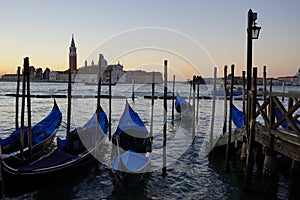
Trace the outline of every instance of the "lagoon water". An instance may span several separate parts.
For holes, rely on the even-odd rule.
[[[167,176],[163,177],[161,172],[162,160],[163,100],[157,99],[154,106],[154,118],[153,133],[154,139],[151,171],[145,175],[141,183],[137,186],[123,190],[115,185],[114,178],[111,174],[109,163],[109,155],[110,144],[107,140],[107,151],[103,152],[103,161],[94,169],[88,169],[84,172],[77,172],[70,180],[60,179],[52,184],[14,198],[19,199],[265,199],[271,196],[264,194],[258,186],[258,179],[253,178],[253,192],[242,191],[242,171],[239,167],[237,162],[232,161],[230,165],[232,169],[230,173],[224,173],[225,151],[210,161],[207,156],[207,142],[212,129],[215,139],[222,133],[223,123],[223,100],[216,100],[216,111],[214,127],[211,129],[211,110],[212,100],[199,100],[198,120],[195,130],[195,141],[192,145],[191,127],[179,121],[180,116],[175,112],[175,124],[171,123],[172,100],[168,100],[167,129]],[[118,84],[112,87],[112,96],[125,96],[128,102],[139,115],[150,131],[151,100],[143,97],[151,94],[151,84],[135,84],[135,102],[131,100],[132,84]],[[15,122],[15,98],[5,94],[16,94],[16,82],[0,82],[0,137],[4,138],[14,130]],[[96,98],[78,98],[72,98],[72,129],[83,125],[92,115],[96,107]],[[31,95],[54,95],[67,94],[67,83],[39,83],[33,82],[31,86]],[[48,114],[53,104],[53,98],[31,98],[32,124],[36,123]],[[126,99],[122,98],[112,98],[112,133],[114,133],[124,108]],[[296,197],[289,192],[289,175],[280,173],[278,191],[274,195],[281,199]],[[97,85],[85,85],[81,83],[75,83],[71,94],[84,96],[97,94]],[[188,99],[190,91],[189,84],[176,83],[175,89],[182,96]],[[67,98],[57,98],[56,100],[63,114],[63,122],[66,122],[67,104]],[[200,95],[207,95],[213,86],[201,86]],[[65,137],[66,124],[62,123],[57,136]],[[108,99],[101,99],[101,104],[104,110],[108,115]],[[162,95],[163,85],[156,85],[157,95]],[[102,94],[108,94],[108,86],[102,86]],[[300,90],[296,87],[285,87],[285,91]],[[242,101],[233,102],[237,107],[241,108]],[[281,91],[281,87],[274,87],[273,91]],[[13,199],[4,195],[2,199]],[[170,83],[168,90],[173,91]],[[26,114],[24,123],[27,123]],[[21,106],[21,99],[18,104]]]

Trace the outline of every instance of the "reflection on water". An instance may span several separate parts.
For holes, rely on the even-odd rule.
[[[102,151],[105,162],[101,163],[96,169],[89,169],[85,172],[76,173],[71,180],[60,180],[55,184],[32,193],[21,195],[20,199],[32,198],[37,199],[93,199],[106,198],[117,199],[224,199],[261,198],[265,196],[257,189],[256,193],[248,193],[241,190],[241,174],[238,165],[235,161],[231,163],[232,173],[224,174],[224,159],[223,154],[209,162],[202,147],[209,136],[211,116],[211,100],[200,100],[199,104],[199,120],[196,126],[196,134],[195,143],[191,145],[192,137],[190,124],[186,125],[181,122],[177,113],[175,113],[175,124],[171,125],[172,100],[168,100],[167,141],[167,177],[161,176],[162,154],[163,112],[163,100],[155,100],[153,134],[154,138],[152,164],[152,171],[146,174],[139,186],[125,191],[115,186],[113,177],[109,169],[110,149],[109,140],[105,147],[106,151]],[[132,86],[127,84],[118,84],[112,87],[112,96],[125,96],[133,108],[139,115],[150,131],[151,100],[142,98],[146,95],[151,95],[151,84],[135,85],[135,102],[131,101],[131,92]],[[4,95],[16,92],[16,83],[0,82],[0,126],[1,138],[4,138],[14,130],[15,122],[15,98]],[[73,98],[72,103],[72,128],[82,126],[96,110],[96,98]],[[53,98],[31,98],[32,122],[34,125],[48,114],[53,104]],[[67,83],[31,83],[31,94],[67,94]],[[118,98],[112,100],[112,133],[114,132],[125,105],[125,99]],[[214,133],[215,139],[222,133],[223,117],[223,100],[217,100]],[[72,94],[77,95],[97,95],[96,86],[77,83],[73,87]],[[277,197],[288,198],[288,178],[281,175]],[[182,97],[188,99],[190,90],[188,84],[176,83],[176,89]],[[63,114],[63,121],[66,122],[67,104],[67,99],[60,98],[56,100]],[[212,86],[201,86],[200,95],[207,95]],[[105,112],[108,113],[108,99],[101,99],[101,104]],[[66,129],[63,123],[59,130],[58,135],[64,137]],[[163,85],[158,85],[156,89],[158,96],[163,93]],[[108,94],[108,86],[102,86],[102,94]],[[241,109],[242,101],[236,101],[235,105]],[[275,87],[272,89],[280,91],[281,87]],[[286,91],[296,88],[285,87]]]

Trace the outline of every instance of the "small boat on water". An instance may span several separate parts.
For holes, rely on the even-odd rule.
[[[175,108],[177,112],[181,114],[182,119],[190,119],[192,118],[192,114],[193,108],[192,110],[192,105],[189,103],[182,97],[177,93],[177,95],[175,101]]]
[[[112,138],[112,149],[111,158],[112,172],[116,178],[119,184],[123,187],[133,186],[137,184],[142,178],[144,173],[147,172],[147,167],[150,163],[152,151],[152,144],[153,138],[148,131],[143,122],[135,111],[131,107],[126,100],[126,105],[124,111],[120,120],[117,128]]]
[[[43,154],[45,153],[45,149],[51,145],[62,120],[62,114],[55,100],[54,99],[54,104],[52,109],[50,113],[42,120],[32,127],[32,160],[39,158]],[[14,165],[23,165],[28,161],[29,163],[30,153],[27,147],[29,143],[24,142],[23,156],[20,155],[20,140],[21,128],[19,128],[6,138],[0,140],[0,144],[2,153],[2,158],[8,163],[14,163]],[[24,126],[24,141],[28,141],[28,128]]]
[[[81,168],[85,168],[89,164],[95,163],[96,159],[92,155],[95,150],[95,142],[100,143],[106,137],[108,120],[106,115],[100,105],[99,116],[99,122],[97,118],[97,110],[95,113],[85,125],[81,128],[77,128],[69,133],[66,139],[62,139],[58,138],[57,148],[49,154],[25,166],[19,167],[15,167],[6,163],[4,159],[1,159],[2,173],[2,177],[7,194],[14,193],[16,189],[20,193],[34,189],[42,185],[48,184],[55,180],[59,180],[69,175],[74,175],[74,173],[78,173]],[[96,135],[100,136],[96,142]],[[97,129],[100,134],[96,134]],[[97,123],[99,127],[97,128]]]
[[[233,87],[233,95],[231,96],[242,96],[243,92],[243,88],[241,87]],[[218,96],[224,97],[224,88],[224,87],[217,90],[216,91],[216,96],[220,97]],[[229,85],[226,89],[226,96],[229,97],[230,95],[230,87]]]

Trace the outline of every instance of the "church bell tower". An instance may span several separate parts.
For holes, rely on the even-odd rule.
[[[77,71],[77,56],[75,44],[74,39],[74,35],[72,35],[71,45],[69,49],[69,69],[70,69],[72,73]]]

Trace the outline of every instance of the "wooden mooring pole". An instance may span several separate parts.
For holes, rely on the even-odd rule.
[[[135,100],[135,90],[134,85],[134,81],[132,78],[132,96],[131,96],[133,103]]]
[[[225,172],[227,172],[229,171],[229,167],[230,151],[231,140],[232,126],[232,111],[233,99],[233,95],[234,77],[234,65],[231,65],[231,77],[230,94],[229,116],[228,125],[228,133],[227,144],[226,153],[225,168]]]
[[[272,194],[276,189],[277,191],[278,177],[278,165],[276,156],[274,150],[274,136],[272,133],[272,126],[274,125],[275,121],[275,103],[272,97],[270,95],[269,112],[269,123],[268,132],[270,136],[269,145],[267,146],[263,146],[263,152],[265,155],[263,165],[263,166],[262,187],[264,192]],[[270,89],[270,93],[272,90],[272,80],[271,78]]]
[[[283,93],[282,97],[282,101],[284,101],[284,97],[285,89],[285,82],[283,80],[282,85],[282,95]]]
[[[227,65],[225,65],[224,68],[224,83],[223,81],[224,87],[224,117],[223,132],[223,136],[226,133],[227,129]]]
[[[209,160],[211,159],[213,151],[213,143],[214,127],[215,111],[216,95],[216,88],[217,72],[217,67],[214,67],[214,74],[213,89],[213,93],[212,110],[212,114],[210,127],[210,131],[209,146],[210,153],[209,154]]]
[[[193,122],[192,127],[192,143],[194,143],[195,135],[195,97],[196,81],[196,77],[194,74],[193,79],[192,85],[193,87],[193,93],[192,110],[193,108],[192,113],[192,117],[193,119],[192,124]]]
[[[98,78],[97,96],[96,114],[96,131],[95,148],[95,158],[98,159],[99,159],[100,152],[99,147],[98,141],[100,136],[101,127],[100,126],[100,101],[101,91],[102,73],[102,54],[99,55],[99,60],[98,67],[99,65]],[[98,169],[97,167],[96,169]]]
[[[173,81],[172,96],[172,124],[174,124],[174,108],[175,94],[175,75],[173,75]]]
[[[266,66],[263,66],[263,93],[264,91],[263,97],[263,101],[267,100],[266,99],[267,84],[266,80],[267,82],[266,73]]]
[[[109,132],[109,141],[111,141],[111,114],[112,110],[111,112],[112,104],[111,106],[112,102],[111,101],[112,97],[111,86],[112,82],[111,78],[112,80],[112,74],[111,76],[112,70],[110,70],[109,73],[109,130],[108,128]]]
[[[152,72],[152,86],[151,101],[151,111],[150,126],[150,137],[154,136],[153,135],[153,120],[154,108],[154,104],[155,88],[155,74],[156,73]]]
[[[31,106],[30,89],[30,72],[29,63],[29,59],[27,56],[24,60],[25,66],[27,69],[27,75],[26,73],[27,79],[27,104],[28,124],[28,141],[29,158],[31,161],[32,157],[32,137],[31,120]]]
[[[246,190],[250,190],[251,188],[251,180],[253,172],[254,158],[253,147],[255,140],[255,129],[256,109],[256,102],[257,84],[256,86],[257,78],[257,69],[255,66],[253,69],[253,78],[251,94],[247,99],[251,101],[247,104],[251,106],[249,107],[248,108],[248,112],[250,112],[250,121],[248,130],[250,130],[248,144],[248,151],[246,163],[245,182],[245,188]],[[247,94],[250,95],[250,93]]]
[[[15,129],[17,130],[19,127],[19,123],[18,119],[19,115],[19,99],[20,83],[20,71],[21,67],[18,67],[17,70],[17,84],[16,95],[15,112],[16,110],[15,119]]]
[[[196,113],[196,122],[198,125],[199,117],[199,94],[201,79],[200,78],[202,77],[198,76],[197,77],[197,96],[196,94],[197,98],[197,104],[196,108],[197,106]]]
[[[72,82],[72,71],[69,67],[68,76],[68,90],[67,103],[68,101],[67,106],[67,127],[66,134],[68,138],[70,133],[71,119],[71,94],[72,96],[71,92],[72,88],[71,89],[72,85],[71,86]]]
[[[243,128],[245,128],[246,123],[247,125],[246,121],[247,117],[246,119],[246,84],[245,73],[247,72],[243,71],[242,72],[243,88],[243,100],[242,104],[243,118]],[[242,142],[243,142],[242,146],[240,159],[245,160],[247,155],[247,135],[245,134],[243,134],[242,139],[243,137]]]
[[[24,140],[24,123],[25,107],[25,97],[26,93],[25,95],[26,89],[25,91],[26,85],[26,77],[27,71],[26,73],[27,68],[25,66],[25,62],[24,60],[23,69],[23,75],[22,92],[22,97],[21,114],[21,124],[20,141],[20,156],[23,157]]]
[[[167,69],[168,61],[166,60],[164,60],[164,99],[163,104],[164,108],[163,129],[163,162],[162,175],[165,176],[167,175],[166,170],[166,141],[167,121],[167,76],[168,78]]]

